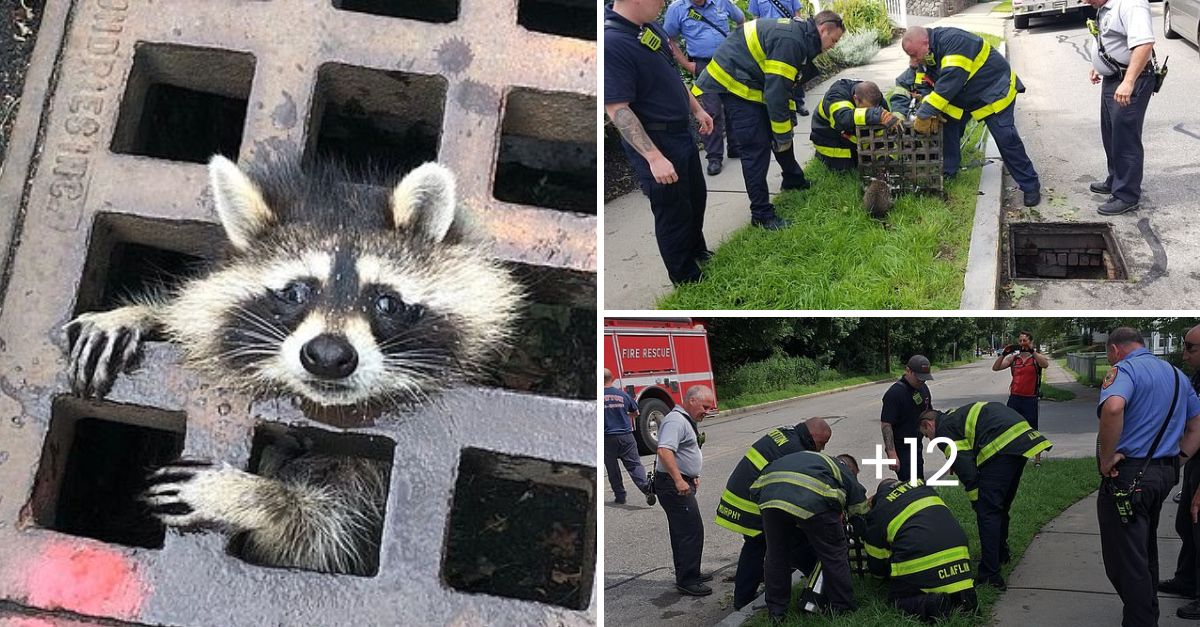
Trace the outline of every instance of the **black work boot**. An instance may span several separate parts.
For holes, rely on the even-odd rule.
[[[1194,620],[1200,619],[1200,601],[1195,600],[1177,609],[1176,614],[1179,618]]]
[[[1157,587],[1158,591],[1181,596],[1188,598],[1196,598],[1196,588],[1195,584],[1180,580],[1179,578],[1172,578],[1159,582]]]

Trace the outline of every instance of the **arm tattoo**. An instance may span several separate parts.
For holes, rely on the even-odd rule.
[[[881,428],[883,437],[885,450],[895,450],[893,431],[893,425],[887,423],[883,423]]]
[[[636,115],[627,107],[622,107],[614,112],[613,122],[621,135],[638,153],[644,155],[657,150],[657,148],[646,134],[645,130]]]

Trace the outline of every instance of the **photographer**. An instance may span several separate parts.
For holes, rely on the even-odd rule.
[[[1018,336],[1018,345],[1006,345],[992,366],[993,371],[1011,370],[1012,381],[1010,387],[1010,395],[1006,404],[1023,416],[1033,429],[1039,429],[1038,418],[1038,406],[1042,373],[1049,365],[1049,359],[1036,351],[1033,345],[1032,334],[1028,331],[1021,331]],[[1038,453],[1034,459],[1035,467],[1040,467],[1042,454]]]

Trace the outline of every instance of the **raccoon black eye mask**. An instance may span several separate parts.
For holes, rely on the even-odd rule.
[[[186,362],[215,383],[255,395],[299,395],[321,406],[376,404],[400,406],[421,402],[448,386],[473,376],[507,343],[523,293],[508,271],[468,238],[455,196],[455,180],[446,168],[430,162],[412,171],[391,190],[351,185],[337,171],[323,170],[305,175],[293,161],[270,161],[249,175],[219,155],[209,163],[211,188],[220,221],[229,240],[231,253],[205,275],[190,280],[168,293],[143,295],[117,310],[82,314],[68,324],[68,379],[75,394],[100,398],[110,390],[115,378],[135,361],[142,339],[157,330],[182,348]]]

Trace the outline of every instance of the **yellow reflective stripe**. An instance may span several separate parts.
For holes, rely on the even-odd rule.
[[[916,72],[915,75],[914,84],[917,85],[921,84],[924,81],[926,74],[922,72]]]
[[[955,119],[961,119],[964,113],[962,109],[951,104],[941,95],[934,91],[927,95],[924,100],[932,106]]]
[[[695,96],[701,96],[703,93],[697,84],[693,83],[691,90],[691,93]]]
[[[753,488],[759,488],[774,484],[783,483],[793,485],[807,489],[823,497],[834,499],[844,505],[846,496],[844,490],[832,488],[809,476],[798,473],[781,471],[765,474],[754,483]]]
[[[832,116],[839,110],[847,108],[854,108],[853,102],[846,100],[834,102],[829,106],[828,118],[832,123]]]
[[[969,500],[973,502],[978,499],[978,488],[974,489],[968,490],[967,489],[966,494]]]
[[[752,447],[748,449],[745,457],[750,460],[753,465],[760,471],[768,464],[767,460],[763,457],[759,451],[758,451]]]
[[[961,55],[946,55],[943,59],[940,67],[943,69],[950,67],[957,67],[962,69],[970,74],[972,73],[972,61],[966,57]]]
[[[751,529],[737,524],[723,518],[719,517],[714,521],[718,525],[740,534],[750,537],[755,537],[762,533],[762,530]]]
[[[753,20],[745,23],[743,30],[749,52],[761,69],[765,70],[766,55],[761,46],[757,33],[757,21]]]
[[[979,69],[985,64],[990,52],[990,44],[985,40],[982,45],[981,50],[976,56],[972,63],[969,73],[968,79],[972,78]]]
[[[965,425],[965,437],[967,444],[966,450],[974,450],[976,442],[976,428],[979,414],[986,402],[977,402],[969,410]]]
[[[813,147],[817,153],[833,158],[852,158],[851,150],[847,148],[833,148],[814,144]]]
[[[732,506],[745,512],[756,514],[760,513],[759,506],[755,503],[734,494],[730,490],[726,490],[722,496],[722,500]]]
[[[842,483],[842,476],[840,468],[833,459],[833,458],[818,452],[817,454],[825,461],[830,468],[835,480],[840,484]]]
[[[946,507],[944,503],[938,496],[931,496],[919,499],[905,507],[893,520],[889,522],[887,532],[887,540],[889,544],[893,543],[896,535],[901,527],[909,518],[925,508],[936,506]]]
[[[1024,456],[1028,458],[1033,458],[1038,454],[1052,447],[1052,442],[1048,439],[1039,443],[1026,452]]]
[[[1001,112],[1011,104],[1017,95],[1016,84],[1016,77],[1015,72],[1010,72],[1010,82],[1008,94],[1003,98],[999,100],[973,111],[971,115],[975,120],[980,120],[992,114]]]
[[[891,550],[885,548],[877,547],[869,543],[864,543],[864,548],[869,556],[879,559],[889,559],[892,553]]]
[[[714,60],[709,62],[707,69],[711,77],[731,93],[746,100],[763,103],[763,93],[759,90],[753,89],[744,84],[737,81],[731,76]]]
[[[779,509],[787,512],[799,518],[806,519],[812,517],[813,513],[808,511],[789,502],[781,500],[771,500],[760,504],[763,509]]]
[[[772,120],[771,123],[771,128],[774,133],[779,134],[786,134],[792,131],[792,124],[790,120],[779,122]]]
[[[957,546],[915,559],[891,563],[891,576],[898,576],[912,574],[961,560],[969,560],[970,556],[967,547]]]
[[[869,109],[863,108],[855,108],[854,111],[854,124],[857,126],[864,126],[867,124],[865,116]]]
[[[969,577],[961,581],[932,588],[922,588],[921,591],[927,593],[945,593],[947,594],[969,589],[973,587],[973,580]]]
[[[794,81],[798,72],[796,68],[782,61],[766,60],[763,65],[764,73],[776,74],[785,78],[790,81]]]
[[[869,509],[869,504],[864,499],[864,501],[851,505],[847,508],[848,513],[852,515],[866,514]]]
[[[970,449],[970,446],[967,440],[964,439],[960,440],[954,440],[954,448],[957,450],[961,450],[965,451]],[[952,450],[948,447],[943,450],[944,455],[949,458]]]
[[[788,102],[789,109],[792,111],[796,111],[797,109],[796,105],[794,100],[789,99]]]
[[[977,457],[976,466],[981,465],[1002,449],[1005,446],[1020,436],[1031,428],[1027,422],[1022,421],[1015,424],[1009,428],[999,436],[982,448]]]

